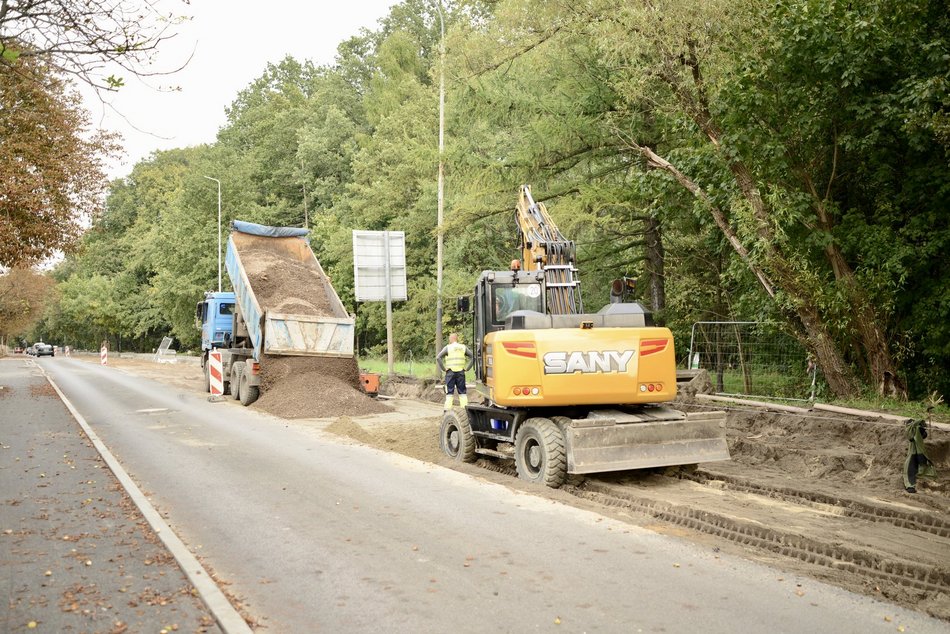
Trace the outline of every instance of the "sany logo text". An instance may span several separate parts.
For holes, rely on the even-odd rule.
[[[635,352],[631,350],[622,351],[608,350],[607,351],[573,352],[549,352],[543,356],[545,374],[560,374],[580,372],[585,373],[610,372],[625,372],[628,364]]]

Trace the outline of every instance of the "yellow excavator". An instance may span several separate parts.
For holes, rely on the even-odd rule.
[[[473,314],[475,371],[486,402],[446,411],[440,426],[440,447],[450,458],[469,463],[481,456],[513,460],[520,478],[557,488],[565,482],[568,475],[691,464],[730,459],[724,431],[725,412],[684,413],[667,405],[677,395],[673,336],[669,329],[655,326],[651,315],[640,303],[613,301],[596,313],[584,313],[575,261],[575,244],[562,235],[543,204],[534,202],[529,186],[522,186],[516,211],[523,259],[513,261],[509,271],[482,271],[473,298],[459,297],[458,310]]]

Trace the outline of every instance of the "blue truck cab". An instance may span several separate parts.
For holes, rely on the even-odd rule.
[[[196,313],[196,320],[200,323],[202,353],[205,358],[210,349],[229,347],[233,337],[233,317],[236,300],[234,292],[210,292],[205,293],[205,299],[197,304]]]

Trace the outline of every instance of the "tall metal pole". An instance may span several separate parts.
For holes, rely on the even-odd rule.
[[[211,180],[217,183],[217,205],[218,209],[217,228],[218,270],[218,292],[222,292],[222,271],[221,218],[221,184],[220,180],[208,176],[204,176],[205,179]]]
[[[443,227],[444,184],[444,165],[443,161],[444,149],[444,105],[445,91],[444,78],[445,36],[443,15],[441,5],[441,0],[436,5],[440,21],[440,49],[439,72],[439,147],[437,225],[437,294],[436,317],[436,354],[443,348],[442,323],[443,248],[444,248]]]
[[[392,299],[391,268],[390,267],[390,231],[383,231],[384,249],[384,269],[385,285],[386,315],[387,351],[387,376],[391,378],[394,374],[393,324]]]

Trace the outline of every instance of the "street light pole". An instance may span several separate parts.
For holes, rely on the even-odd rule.
[[[221,184],[220,180],[207,176],[203,177],[217,183],[217,201],[218,211],[217,230],[218,238],[217,242],[218,248],[218,292],[222,292],[222,272],[221,249]]]
[[[443,247],[444,249],[443,225],[444,185],[444,105],[445,91],[444,78],[445,36],[443,15],[441,5],[441,0],[436,3],[440,21],[439,98],[439,155],[438,178],[437,229],[437,293],[436,316],[436,354],[443,348],[442,323]]]

